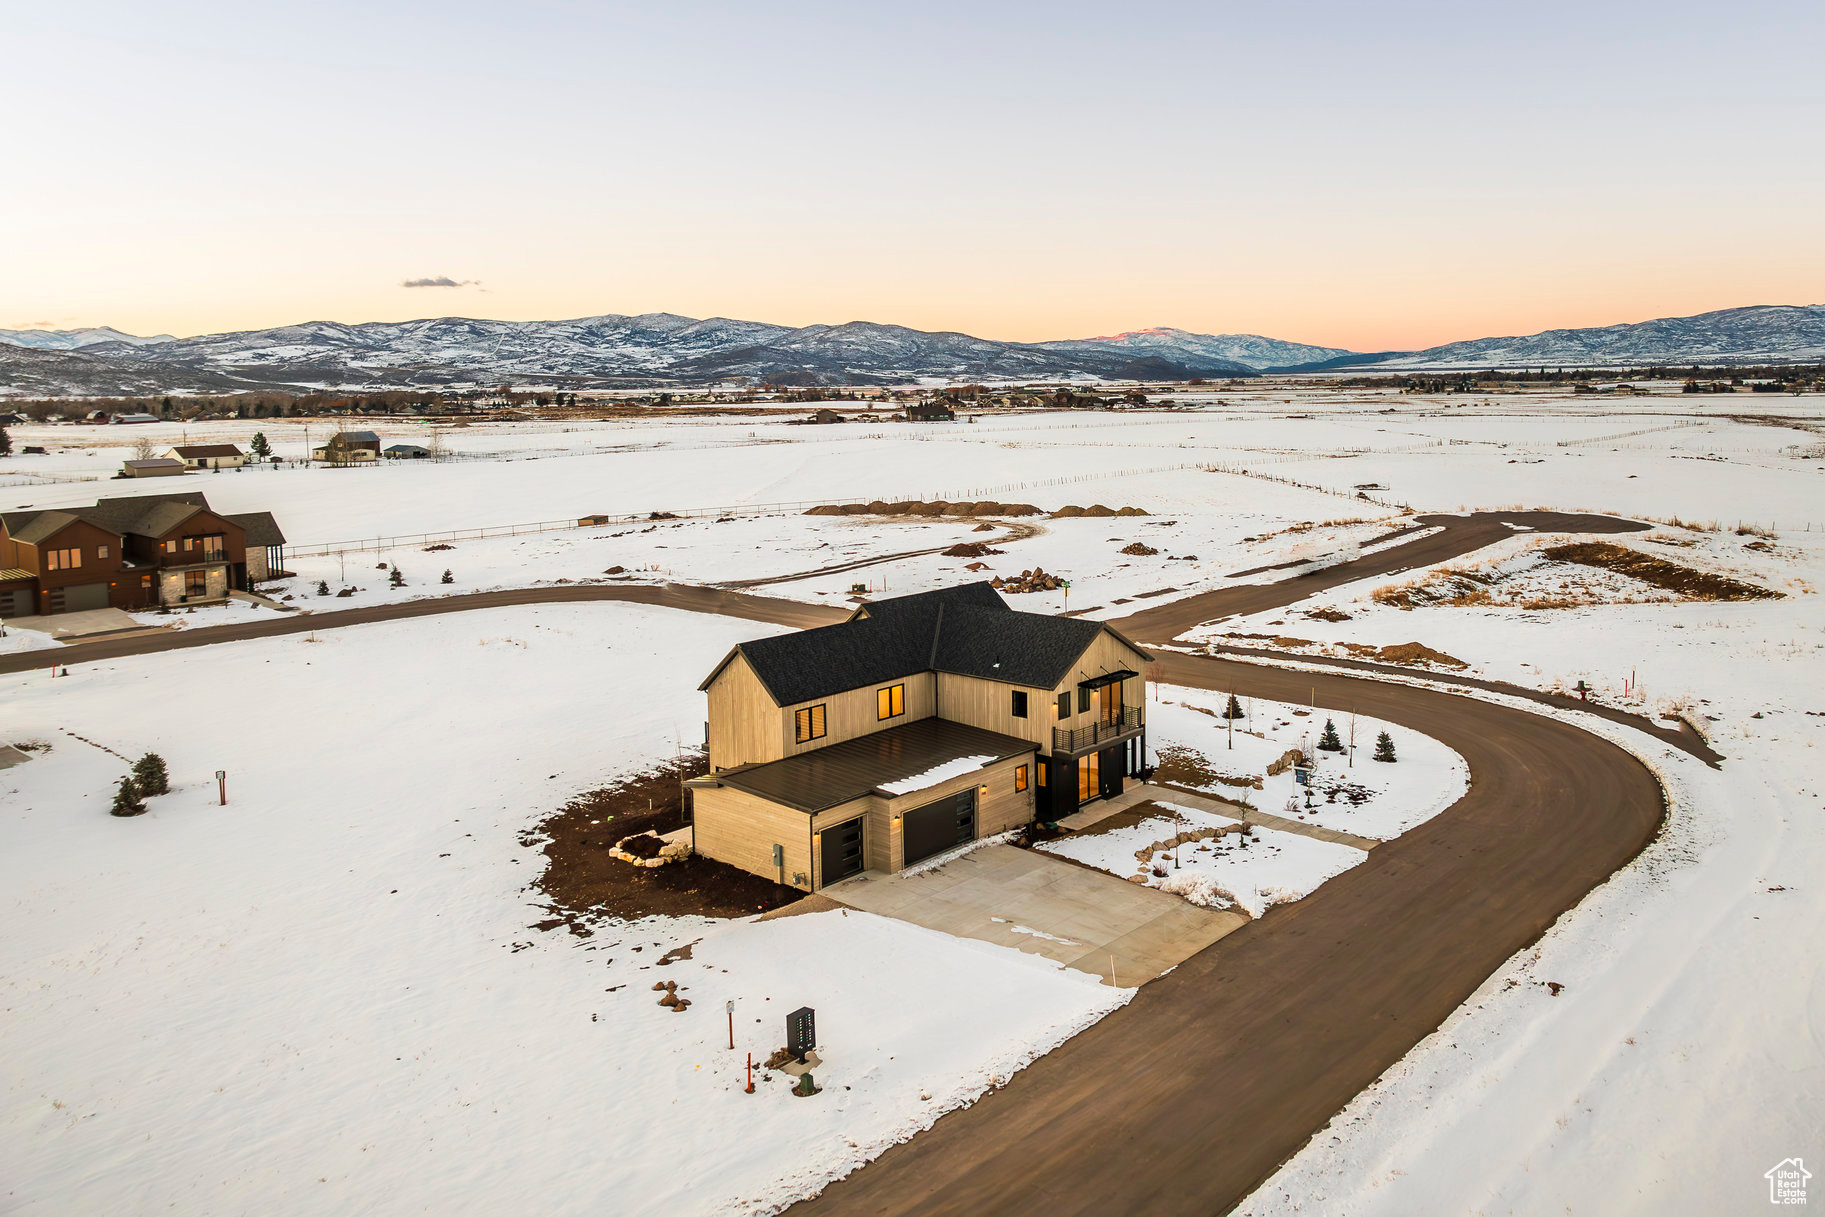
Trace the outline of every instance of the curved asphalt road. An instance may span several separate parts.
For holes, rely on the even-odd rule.
[[[1237,1205],[1353,1097],[1433,1030],[1493,972],[1649,843],[1665,814],[1662,792],[1647,769],[1622,749],[1566,723],[1436,689],[1161,652],[1156,675],[1169,682],[1377,716],[1437,738],[1464,756],[1473,776],[1467,796],[1296,903],[1277,907],[1143,988],[1134,1001],[1019,1073],[1009,1085],[889,1152],[797,1208],[813,1214],[1212,1214]],[[803,626],[839,620],[842,611],[711,588],[583,584],[420,600],[230,626],[101,640],[0,658],[0,673],[229,641],[513,604],[625,600]],[[1586,532],[1625,531],[1642,526],[1604,518],[1494,513],[1470,517],[1419,517],[1447,530],[1326,571],[1261,587],[1230,588],[1143,611],[1115,624],[1142,641],[1167,640],[1215,616],[1281,606],[1345,581],[1455,557],[1513,533],[1501,521]]]

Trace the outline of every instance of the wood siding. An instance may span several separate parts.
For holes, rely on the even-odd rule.
[[[1141,674],[1121,681],[1124,706],[1141,708],[1145,723],[1146,674],[1149,664],[1137,651],[1122,642],[1112,633],[1104,631],[1089,646],[1062,683],[1048,695],[1051,704],[1045,711],[1047,726],[1084,727],[1096,722],[1101,709],[1102,694],[1100,689],[1092,693],[1090,709],[1082,714],[1077,711],[1076,693],[1079,682],[1117,670],[1132,670]],[[1066,691],[1072,695],[1072,715],[1060,719],[1056,713],[1057,695]],[[1051,742],[1049,729],[1042,740],[1042,748],[1049,751]]]
[[[979,796],[977,808],[977,838],[997,834],[1030,822],[1035,817],[1032,785],[1025,791],[1015,791],[1015,771],[1020,764],[1032,764],[1031,755],[1024,755],[927,788],[882,801],[885,823],[888,830],[888,870],[897,872],[904,864],[902,833],[895,819],[908,811],[942,800],[979,785],[988,785],[988,793]],[[870,854],[871,869],[875,864]]]
[[[798,890],[809,890],[813,871],[810,816],[729,787],[697,787],[692,790],[696,849],[700,854],[768,879],[778,879],[780,873],[772,861],[774,844],[784,847],[784,882],[792,887],[795,875],[805,876]]]
[[[775,725],[780,711],[744,657],[737,652],[707,688],[708,735],[709,761],[713,770],[778,760],[784,755],[780,734]]]
[[[937,678],[937,713],[940,717],[1023,739],[1031,740],[1043,750],[1050,747],[1051,728],[1055,720],[1054,694],[1046,689],[1016,685],[948,673],[938,673]],[[1025,692],[1028,698],[1027,717],[1018,719],[1012,715],[1012,693],[1017,690]]]
[[[791,756],[932,716],[935,712],[936,700],[934,673],[924,672],[899,679],[784,707],[777,714],[779,756]],[[794,711],[818,704],[826,705],[826,735],[802,744],[795,742]],[[886,720],[878,718],[876,692],[893,684],[906,685],[905,713]]]

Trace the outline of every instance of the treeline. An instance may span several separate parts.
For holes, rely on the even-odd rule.
[[[1688,367],[1659,366],[1607,369],[1567,368],[1487,371],[1432,374],[1414,373],[1325,379],[1322,384],[1351,388],[1392,388],[1411,393],[1477,392],[1511,386],[1575,386],[1593,382],[1670,381],[1743,387],[1755,382],[1771,382],[1809,392],[1825,388],[1825,365],[1765,365],[1729,367],[1692,365]]]

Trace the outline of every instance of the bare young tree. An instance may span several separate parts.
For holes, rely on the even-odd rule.
[[[136,459],[143,460],[151,458],[154,452],[154,444],[149,436],[141,436],[134,441],[133,450]]]

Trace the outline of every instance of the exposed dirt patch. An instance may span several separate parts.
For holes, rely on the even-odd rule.
[[[942,552],[944,556],[967,558],[976,558],[1001,554],[1003,550],[993,548],[982,542],[969,542],[954,545]]]
[[[1153,556],[1158,554],[1159,550],[1137,541],[1123,547],[1119,552],[1124,555],[1137,556]]]
[[[1606,542],[1584,542],[1549,547],[1544,551],[1546,558],[1610,570],[1695,600],[1736,601],[1782,598],[1780,593],[1714,573],[1696,570],[1626,547]]]
[[[1416,642],[1378,647],[1366,644],[1344,643],[1344,647],[1353,657],[1409,666],[1422,665],[1433,665],[1455,669],[1463,669],[1468,666],[1465,662]]]
[[[1146,510],[1132,506],[1113,509],[1101,504],[1094,504],[1088,507],[1069,505],[1061,508],[1051,514],[1051,518],[1099,518],[1145,516],[1150,514]]]
[[[1351,619],[1351,614],[1331,607],[1324,607],[1306,611],[1304,615],[1311,619],[1334,623]]]
[[[904,501],[896,502],[874,501],[866,504],[827,504],[807,509],[806,515],[951,516],[980,517],[984,516],[1017,517],[1044,514],[1032,504],[989,501],[967,502],[927,501]]]
[[[1168,745],[1156,750],[1156,767],[1154,780],[1157,784],[1195,791],[1206,791],[1218,785],[1236,788],[1260,788],[1263,780],[1256,776],[1233,776],[1222,772],[1213,765],[1209,758],[1196,750],[1183,745]]]
[[[589,922],[604,916],[628,920],[651,915],[747,916],[793,902],[803,894],[741,870],[694,855],[665,867],[639,867],[610,856],[609,851],[621,839],[648,833],[656,848],[658,835],[684,826],[680,780],[703,773],[706,765],[700,758],[681,766],[667,765],[630,777],[613,786],[581,795],[521,837],[521,845],[540,848],[548,863],[536,882],[556,919],[539,923],[539,929],[565,924],[578,936],[590,935]]]

